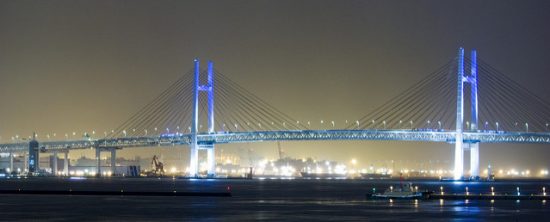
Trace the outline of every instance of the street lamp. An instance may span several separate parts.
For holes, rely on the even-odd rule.
[[[442,126],[441,121],[438,121],[438,129],[441,130]]]
[[[384,119],[383,124],[383,129],[386,129],[386,121]]]
[[[496,130],[498,133],[499,129],[499,122],[496,122]]]
[[[527,123],[525,123],[525,128],[527,133],[529,130],[529,124]]]

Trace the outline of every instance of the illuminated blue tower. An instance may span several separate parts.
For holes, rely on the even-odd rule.
[[[463,160],[464,162],[463,156],[465,149],[470,149],[470,163],[471,177],[479,177],[479,142],[469,140],[467,144],[464,144],[463,138],[464,112],[464,83],[469,83],[471,90],[471,100],[470,98],[471,106],[471,121],[467,130],[474,131],[478,131],[478,100],[477,87],[478,89],[477,80],[477,63],[476,59],[477,55],[475,50],[471,50],[471,58],[470,75],[465,77],[464,70],[464,50],[461,46],[458,53],[458,75],[457,98],[457,110],[456,131],[455,142],[454,165],[454,179],[461,179],[464,175]]]
[[[208,165],[207,173],[209,177],[215,176],[215,148],[213,143],[205,144],[198,144],[197,139],[199,120],[199,91],[206,91],[208,99],[208,133],[214,133],[214,89],[213,66],[213,62],[209,61],[207,67],[207,85],[200,85],[200,61],[195,58],[194,65],[193,108],[193,112],[191,128],[190,158],[190,163],[189,172],[191,177],[195,177],[198,176],[198,154],[199,150],[204,149],[207,151],[207,167]]]

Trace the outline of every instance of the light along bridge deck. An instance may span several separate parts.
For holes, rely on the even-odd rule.
[[[227,132],[211,134],[197,134],[198,144],[217,144],[274,141],[295,141],[328,140],[367,140],[382,141],[386,140],[401,141],[417,141],[454,143],[456,132],[452,131],[404,130],[377,130],[373,129],[369,130],[299,130],[277,131],[241,132]],[[59,141],[51,142],[45,141],[40,144],[46,151],[53,150],[69,150],[93,148],[110,148],[114,147],[121,148],[186,145],[190,144],[192,134],[172,134],[171,135],[132,137],[125,137],[109,139],[97,139],[75,140]],[[498,143],[543,143],[550,144],[550,133],[505,132],[483,131],[477,132],[463,132],[465,142]],[[28,149],[28,142],[18,143],[0,144],[0,152],[20,151]]]

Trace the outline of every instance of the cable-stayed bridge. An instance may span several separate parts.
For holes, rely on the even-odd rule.
[[[215,154],[215,144],[271,141],[346,140],[382,140],[444,142],[454,144],[454,175],[456,179],[464,176],[463,158],[465,150],[470,150],[471,176],[479,176],[479,143],[550,143],[550,104],[488,64],[477,58],[476,52],[472,51],[469,57],[464,55],[464,49],[460,48],[456,57],[371,112],[355,120],[346,121],[345,127],[336,128],[334,122],[321,122],[325,127],[320,129],[307,121],[296,120],[268,103],[214,68],[212,62],[208,62],[206,69],[201,69],[199,60],[194,60],[194,69],[178,79],[157,97],[116,128],[98,138],[87,137],[77,140],[14,142],[0,145],[0,152],[9,153],[13,164],[13,152],[26,154],[28,172],[36,172],[39,152],[65,153],[65,160],[70,149],[96,149],[97,171],[99,175],[101,152],[111,151],[111,167],[115,167],[116,151],[124,148],[184,145],[190,146],[189,176],[198,176],[198,151],[204,149],[207,153],[208,176],[215,176]],[[68,167],[66,163],[64,173],[68,174]]]

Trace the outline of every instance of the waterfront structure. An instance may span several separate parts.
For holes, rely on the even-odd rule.
[[[245,89],[227,77],[213,69],[213,63],[209,61],[206,71],[201,71],[199,59],[195,60],[192,75],[186,75],[179,79],[156,99],[127,121],[117,129],[105,134],[104,138],[92,138],[88,135],[81,139],[49,141],[41,142],[43,152],[64,152],[66,161],[69,150],[93,148],[96,150],[97,174],[101,176],[100,159],[101,152],[111,152],[111,160],[112,172],[115,172],[116,150],[137,147],[185,145],[190,145],[189,177],[199,176],[198,150],[206,150],[208,158],[207,163],[207,176],[215,176],[215,166],[214,149],[216,144],[273,141],[340,140],[384,140],[445,142],[454,144],[454,179],[464,177],[463,155],[465,150],[470,150],[471,160],[471,176],[475,177],[479,176],[479,143],[550,143],[550,135],[548,131],[548,105],[528,92],[521,94],[522,88],[508,83],[509,79],[497,76],[491,68],[481,69],[488,75],[484,87],[497,92],[484,91],[492,96],[511,95],[511,97],[502,99],[520,103],[515,107],[508,107],[501,109],[502,105],[488,99],[486,118],[491,119],[491,115],[498,115],[494,111],[505,112],[507,117],[523,113],[525,118],[531,120],[532,126],[539,126],[539,131],[525,122],[525,128],[521,129],[522,124],[508,123],[509,128],[504,132],[505,122],[491,121],[494,128],[489,130],[489,121],[485,121],[481,129],[478,124],[478,64],[476,51],[472,51],[470,60],[470,74],[464,75],[465,64],[464,49],[460,47],[458,56],[439,70],[373,112],[355,121],[346,122],[345,127],[336,127],[335,121],[319,121],[327,127],[323,129],[314,129],[309,121],[301,121],[295,120]],[[0,152],[24,152],[28,146],[29,171],[35,157],[29,154],[37,154],[39,143],[34,139],[32,143],[20,142],[0,144]],[[464,124],[464,82],[470,85],[470,120]],[[542,110],[542,114],[531,115],[527,112],[514,112],[525,107],[521,104],[530,102],[540,109],[529,110]],[[456,95],[456,109],[446,110],[447,106],[437,108],[438,102],[453,101],[446,96]],[[445,73],[453,67],[458,75],[458,86],[454,88]],[[451,128],[451,121],[441,122],[450,115],[456,116],[455,127]],[[436,89],[453,91],[458,93],[437,94]],[[206,83],[202,85],[200,75],[207,75]],[[206,110],[206,119],[199,114],[199,110]],[[200,92],[207,92],[206,99],[201,96]],[[207,129],[202,131],[202,125],[205,121]],[[214,94],[218,103],[214,107]],[[427,99],[431,95],[440,97]],[[214,113],[221,117],[214,119]],[[216,74],[216,84],[214,84],[214,74]]]

